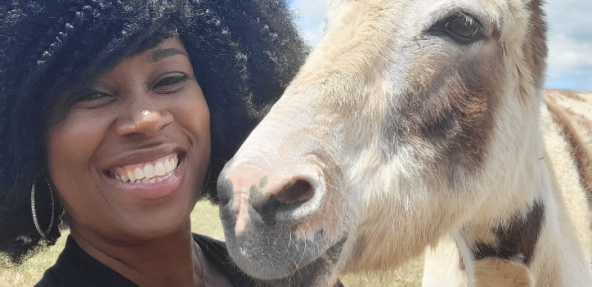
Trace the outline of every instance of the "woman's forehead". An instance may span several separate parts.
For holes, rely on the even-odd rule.
[[[128,61],[133,58],[140,58],[144,61],[151,63],[155,63],[161,60],[172,56],[181,55],[185,56],[189,58],[189,55],[181,39],[178,36],[165,38],[155,45],[128,55],[118,61],[118,63],[113,67],[107,70],[102,73],[103,74],[109,73],[114,68],[124,62]]]
[[[84,81],[91,85],[105,76],[116,70],[120,69],[124,66],[128,66],[129,63],[140,61],[141,62],[151,64],[155,64],[170,57],[179,56],[185,56],[189,61],[189,55],[182,42],[178,37],[173,37],[169,38],[166,38],[156,45],[139,52],[126,57],[122,59],[113,67],[107,70],[100,76],[90,81]]]
[[[155,63],[166,58],[177,55],[183,55],[189,58],[188,53],[182,41],[178,36],[163,39],[157,44],[144,50],[141,50],[125,57],[121,59],[113,66],[90,78],[84,80],[71,83],[70,87],[65,89],[61,94],[68,94],[72,91],[83,90],[87,89],[92,86],[104,76],[112,71],[123,62],[126,62],[133,58],[140,58],[144,61],[151,63]]]
[[[144,52],[149,52],[151,61],[156,62],[160,60],[171,56],[178,55],[184,55],[188,57],[187,52],[181,40],[177,37],[172,37],[167,39],[166,39],[154,47]]]

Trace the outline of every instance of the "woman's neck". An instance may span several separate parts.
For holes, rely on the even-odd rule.
[[[99,236],[94,232],[78,227],[75,223],[71,224],[71,235],[81,248],[91,256],[135,283],[143,287],[156,286],[205,286],[204,275],[207,279],[207,270],[212,270],[192,236],[189,220],[182,228],[166,236],[154,239],[140,240],[114,240]]]

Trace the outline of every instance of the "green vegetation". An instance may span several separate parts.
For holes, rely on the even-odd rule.
[[[52,265],[63,248],[68,231],[67,230],[57,243],[57,244],[40,252],[19,266],[8,268],[0,268],[0,287],[10,287],[31,286],[37,282],[41,277],[45,269]],[[418,259],[412,261],[395,271],[386,273],[379,275],[372,274],[352,275],[345,276],[342,280],[345,286],[350,287],[355,287],[362,286],[366,287],[401,286],[421,286],[421,281],[423,260]],[[222,226],[218,217],[218,209],[207,201],[202,201],[197,203],[195,208],[191,215],[192,228],[194,232],[208,235],[218,239],[223,240]]]

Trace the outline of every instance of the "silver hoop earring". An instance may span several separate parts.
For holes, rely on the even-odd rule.
[[[48,180],[46,178],[45,180],[46,184],[47,184],[50,195],[51,201],[51,214],[50,223],[46,231],[44,232],[42,231],[37,218],[35,202],[35,181],[33,184],[31,190],[31,207],[34,224],[39,234],[41,235],[42,239],[46,239],[47,234],[48,235],[52,228],[54,220],[55,205],[53,196],[53,192],[50,184]]]

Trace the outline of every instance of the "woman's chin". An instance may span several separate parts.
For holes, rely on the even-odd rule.
[[[137,209],[132,212],[129,210],[121,210],[119,223],[121,232],[124,232],[131,236],[146,239],[154,239],[169,235],[181,231],[190,231],[190,215],[196,200],[192,197],[184,197],[162,204],[149,206],[141,209]]]
[[[137,240],[146,241],[156,240],[180,233],[191,232],[189,214],[188,214],[182,218],[166,218],[160,217],[150,221],[150,218],[139,220],[135,220],[126,224],[126,227],[122,228],[122,234],[125,234],[128,238]]]

